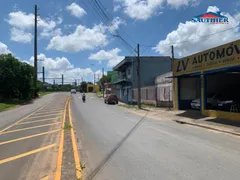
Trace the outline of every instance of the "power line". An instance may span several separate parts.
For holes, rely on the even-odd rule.
[[[194,39],[188,40],[183,41],[174,43],[162,44],[165,45],[171,45],[180,44],[188,42],[192,42],[197,39],[200,39],[208,37],[214,35],[224,32],[226,32],[226,31],[234,29],[238,27],[239,25],[240,27],[240,24],[236,26],[228,29],[226,29],[222,31],[217,32],[203,36],[200,36]],[[151,47],[156,47],[156,44],[155,46],[151,45],[142,45],[140,46]]]

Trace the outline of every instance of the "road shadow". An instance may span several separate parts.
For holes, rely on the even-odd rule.
[[[177,116],[182,117],[190,118],[196,120],[197,120],[207,117],[207,116],[202,115],[200,111],[194,110],[187,110],[182,113],[178,114],[177,115]]]
[[[225,119],[215,118],[213,119],[209,119],[205,121],[210,122],[221,124],[226,125],[227,125],[235,127],[240,127],[240,121],[234,121]]]
[[[85,179],[86,180],[92,180],[103,168],[113,156],[117,151],[118,149],[122,147],[122,146],[126,141],[138,128],[143,122],[148,113],[148,111],[135,125],[117,144],[110,152],[98,165]]]

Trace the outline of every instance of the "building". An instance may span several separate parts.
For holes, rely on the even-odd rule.
[[[87,86],[87,90],[88,94],[90,92],[99,92],[100,88],[99,85],[95,85],[88,83]]]
[[[163,74],[159,76],[155,79],[156,91],[156,106],[163,107],[173,107],[173,79],[168,77],[171,77],[173,75],[172,72],[168,72],[168,73]]]
[[[189,109],[195,107],[199,108],[202,114],[209,116],[217,117],[234,120],[240,120],[240,56],[240,39],[214,48],[173,61],[174,94],[174,107],[177,109]]]
[[[114,91],[120,101],[127,103],[132,103],[136,101],[137,101],[137,97],[136,90],[138,86],[137,67],[137,58],[135,57],[127,56],[119,63],[112,70],[117,71],[116,75],[117,74],[112,83],[114,86]],[[141,87],[154,86],[155,86],[155,78],[159,75],[169,72],[171,68],[171,61],[170,57],[166,56],[143,56],[141,57],[140,58],[140,75],[141,79],[140,83]],[[134,89],[134,94],[133,92]]]

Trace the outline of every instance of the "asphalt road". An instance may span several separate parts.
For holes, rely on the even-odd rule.
[[[67,98],[69,93],[55,93],[33,102],[33,104],[20,107],[0,114],[0,166],[0,180],[39,180],[46,177],[53,178],[56,169],[58,148],[64,109]]]
[[[106,180],[157,180],[161,179],[168,180],[211,180],[215,179],[222,180],[240,180],[240,138],[233,136],[219,133],[196,127],[178,124],[174,122],[165,120],[159,121],[134,115],[117,106],[104,104],[103,101],[91,94],[87,94],[87,102],[83,104],[79,93],[73,96],[71,104],[73,119],[80,150],[81,161],[86,164],[85,175],[85,179]]]

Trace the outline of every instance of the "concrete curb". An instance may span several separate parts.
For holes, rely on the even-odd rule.
[[[202,127],[203,128],[217,131],[230,134],[233,135],[240,136],[240,133],[228,131],[212,127],[200,124],[188,122],[179,120],[172,120],[178,123],[191,125],[194,126]]]

